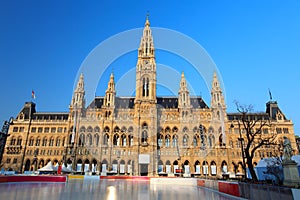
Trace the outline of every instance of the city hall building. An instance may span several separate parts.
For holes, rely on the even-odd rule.
[[[151,176],[160,174],[171,175],[183,170],[185,174],[204,176],[220,176],[225,173],[235,174],[242,171],[241,165],[243,160],[240,136],[245,137],[245,131],[240,126],[240,113],[227,113],[225,101],[217,74],[212,74],[210,106],[200,96],[191,96],[187,84],[185,74],[181,73],[181,79],[178,83],[178,95],[170,97],[159,97],[156,92],[157,84],[155,53],[155,48],[148,18],[147,17],[138,51],[136,69],[136,87],[135,96],[129,97],[122,97],[116,96],[114,74],[111,74],[104,97],[95,97],[91,105],[85,105],[85,99],[84,74],[81,74],[69,106],[69,112],[54,113],[45,113],[37,111],[33,102],[27,102],[11,124],[3,156],[2,167],[7,170],[13,170],[21,172],[36,170],[44,166],[49,162],[64,164],[76,172],[91,172],[102,174],[146,175]],[[263,134],[276,134],[279,142],[285,135],[290,140],[295,154],[298,154],[292,121],[287,119],[275,101],[270,100],[266,105],[266,113],[251,113],[251,117],[270,121],[272,126],[263,128]],[[271,146],[265,146],[257,150],[254,159],[254,165],[262,158],[278,154],[278,149]]]

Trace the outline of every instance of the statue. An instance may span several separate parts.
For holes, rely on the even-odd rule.
[[[291,161],[292,153],[292,148],[291,144],[289,140],[286,136],[282,137],[284,138],[283,146],[284,150],[283,148],[283,153],[284,159],[282,160],[287,161]]]
[[[291,160],[292,154],[292,148],[291,144],[289,140],[286,136],[284,136],[283,147],[283,160],[282,164],[283,168],[284,180],[283,184],[287,186],[298,187],[299,187],[300,180],[299,178],[297,164],[295,161]]]

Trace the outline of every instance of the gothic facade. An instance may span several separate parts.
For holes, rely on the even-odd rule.
[[[243,161],[240,136],[245,137],[244,130],[240,128],[240,113],[227,113],[225,100],[216,74],[210,75],[213,77],[210,106],[207,105],[201,97],[190,95],[186,80],[185,74],[181,73],[178,96],[168,97],[158,97],[156,91],[156,71],[155,50],[149,21],[147,17],[139,49],[136,67],[136,91],[134,97],[117,97],[115,87],[114,74],[111,74],[104,97],[96,97],[90,105],[85,105],[84,74],[80,76],[69,107],[69,112],[61,113],[45,113],[37,112],[33,102],[27,102],[14,120],[10,127],[2,162],[4,168],[19,171],[30,171],[39,169],[51,161],[55,163],[64,163],[70,168],[78,172],[112,173],[134,175],[143,175],[174,174],[179,169],[183,169],[185,173],[201,176],[219,176],[227,172],[235,173],[242,172],[241,165]],[[287,119],[275,101],[269,101],[266,105],[266,113],[254,113],[252,117],[270,121],[273,127],[266,127],[263,134],[276,134],[279,141],[284,136],[289,138],[297,154],[296,145],[292,121]],[[268,157],[276,154],[277,149],[267,146],[257,150],[254,160],[254,164],[264,157]]]

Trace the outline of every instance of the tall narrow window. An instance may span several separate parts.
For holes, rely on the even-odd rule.
[[[34,138],[30,138],[29,145],[29,146],[33,146],[34,140]],[[15,142],[14,141],[14,143],[15,143]]]
[[[130,141],[129,146],[133,146],[133,136],[131,134],[129,137],[129,143]]]
[[[165,145],[166,147],[170,147],[170,137],[171,136],[167,135],[165,141]]]
[[[160,134],[158,136],[158,146],[161,147],[162,147],[163,143],[163,136],[164,135]]]
[[[183,140],[183,146],[187,146],[188,144],[188,136],[186,135],[184,135]]]
[[[198,146],[197,145],[197,136],[194,136],[193,143],[194,143],[194,147]]]
[[[37,137],[35,146],[40,146],[40,138],[38,138]]]
[[[60,138],[57,138],[56,141],[56,146],[60,146],[61,141]]]
[[[44,138],[43,141],[42,146],[47,146],[47,138]]]
[[[13,138],[10,143],[10,145],[15,145],[16,140],[17,139]]]
[[[177,147],[177,135],[174,135],[172,139],[172,143],[173,147]]]
[[[147,77],[146,86],[146,96],[149,96],[149,79]]]
[[[146,96],[146,81],[144,77],[143,80],[143,97]]]
[[[54,138],[50,138],[49,145],[49,146],[53,146],[54,142]]]
[[[93,144],[92,135],[89,135],[89,145],[92,146]]]
[[[105,134],[104,137],[103,143],[104,145],[108,145],[108,142],[109,138],[108,134]]]
[[[19,137],[17,141],[17,145],[21,145],[22,141],[22,137]]]
[[[125,147],[126,147],[127,143],[127,140],[126,135],[123,135],[122,138],[122,144],[123,142],[122,146]]]
[[[141,143],[142,142],[143,143],[147,143],[147,141],[148,135],[146,130],[145,129],[142,133]]]
[[[83,134],[80,134],[79,140],[79,144],[78,142],[79,146],[84,146],[85,140],[85,138]]]
[[[146,54],[148,54],[148,42],[146,42]]]
[[[143,78],[143,89],[142,87],[143,91],[143,97],[145,97],[149,96],[149,78]]]

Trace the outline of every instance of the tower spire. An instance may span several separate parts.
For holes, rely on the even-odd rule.
[[[83,108],[84,108],[85,104],[84,95],[85,95],[84,82],[84,78],[83,73],[81,73],[79,79],[77,83],[77,85],[74,91],[73,97],[72,99],[71,106],[78,108],[76,109]]]
[[[188,90],[186,81],[185,76],[183,71],[181,75],[181,76],[179,92],[178,93],[179,97],[178,102],[178,107],[181,108],[188,108],[190,107],[190,103],[189,90]]]
[[[156,100],[156,71],[155,52],[152,34],[150,27],[150,24],[148,14],[145,22],[145,26],[143,30],[143,36],[142,34],[140,45],[138,49],[138,59],[136,69],[136,97],[135,101],[138,102],[142,101],[155,102]]]
[[[218,126],[222,127],[218,130],[220,130],[220,133],[218,137],[219,139],[219,146],[226,146],[226,138],[225,125],[227,122],[226,107],[224,98],[222,90],[220,86],[220,83],[217,76],[216,72],[214,72],[213,77],[211,93],[211,110],[213,114],[213,119]]]
[[[104,101],[104,105],[108,107],[114,107],[115,105],[115,95],[116,95],[114,79],[114,75],[115,74],[111,73],[109,83],[108,81],[108,86],[106,92],[105,98]]]
[[[149,27],[150,26],[149,17],[149,13],[147,12],[146,18],[145,27],[148,26]]]
[[[214,72],[212,85],[211,94],[211,107],[214,108],[220,107],[225,108],[225,103],[223,94],[220,85],[216,72]]]
[[[150,23],[148,15],[147,15],[144,28],[143,31],[143,35],[141,39],[140,46],[138,52],[139,50],[139,57],[154,57],[154,47],[152,33],[150,27]]]

